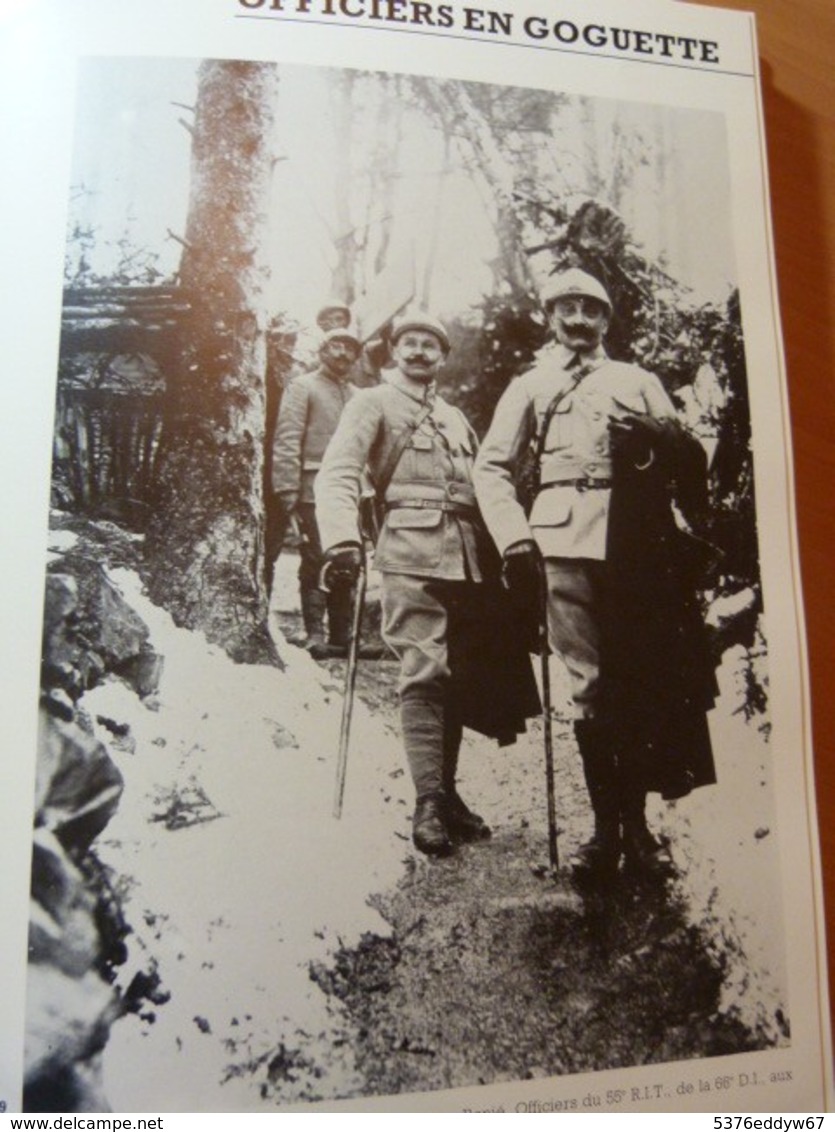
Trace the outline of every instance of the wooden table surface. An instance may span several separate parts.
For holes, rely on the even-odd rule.
[[[799,535],[811,676],[815,769],[827,913],[830,984],[835,998],[835,675],[835,597],[832,592],[835,539],[835,63],[835,0],[690,0],[699,4],[755,12],[762,76],[776,255],[792,421]]]

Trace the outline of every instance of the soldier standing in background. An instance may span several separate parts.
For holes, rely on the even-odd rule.
[[[322,564],[322,553],[316,516],[314,483],[326,449],[354,389],[349,380],[350,372],[360,354],[360,342],[349,329],[335,327],[326,331],[319,353],[320,365],[316,370],[295,378],[285,391],[275,431],[272,455],[272,491],[278,517],[275,541],[276,557],[293,521],[297,524],[300,556],[299,578],[301,605],[308,650],[315,659],[346,654],[350,624],[350,595],[337,590],[326,597],[317,587]],[[327,613],[327,636],[324,628]]]
[[[362,388],[377,384],[380,379],[380,373],[385,355],[385,341],[379,337],[375,337],[368,341],[361,341],[360,352],[350,372],[349,380],[356,388]],[[318,326],[325,333],[333,329],[353,329],[359,338],[359,328],[355,324],[351,308],[337,300],[331,299],[318,311],[316,321]]]
[[[503,616],[497,567],[490,587],[492,549],[477,512],[471,474],[477,439],[462,414],[436,394],[435,379],[451,346],[442,322],[420,311],[396,318],[390,335],[395,369],[385,383],[358,392],[349,403],[326,454],[315,488],[318,518],[325,552],[325,578],[331,590],[349,592],[357,577],[363,556],[356,511],[366,470],[385,512],[374,563],[382,578],[383,638],[400,661],[401,732],[417,799],[412,825],[415,848],[430,856],[446,856],[457,842],[488,839],[491,829],[461,798],[455,785],[463,726],[470,726],[503,742],[512,742],[539,707],[528,655],[513,647],[513,634]]]
[[[295,329],[286,329],[284,315],[276,315],[268,331],[265,401],[265,447],[264,470],[265,530],[264,577],[268,599],[273,585],[275,564],[288,532],[288,520],[280,498],[273,491],[273,466],[275,435],[278,416],[285,392],[293,379],[301,373],[315,371],[319,365],[302,364],[296,356],[298,334]],[[351,310],[347,305],[336,299],[329,299],[317,312],[316,323],[323,336],[332,329],[347,329],[351,323]],[[290,637],[292,643],[305,643],[306,634],[297,640]]]
[[[325,336],[333,329],[347,329],[351,326],[352,316],[350,308],[339,300],[332,299],[327,301],[318,311],[316,318],[317,325]]]
[[[713,704],[715,681],[695,592],[694,570],[671,507],[673,499],[685,516],[699,516],[707,505],[704,449],[678,423],[672,403],[657,377],[636,366],[611,360],[602,345],[613,307],[600,281],[576,268],[550,277],[541,298],[555,338],[528,372],[513,381],[502,397],[476,463],[474,479],[481,512],[504,561],[505,578],[522,606],[536,617],[542,617],[543,570],[550,642],[564,661],[571,679],[577,739],[594,817],[594,836],[576,852],[571,864],[577,881],[599,883],[613,880],[621,858],[632,875],[660,878],[671,873],[672,858],[646,825],[645,803],[648,790],[673,799],[715,779],[706,712]],[[533,444],[539,457],[530,515],[518,499],[516,477]]]

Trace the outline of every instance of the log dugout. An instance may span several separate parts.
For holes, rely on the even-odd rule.
[[[60,501],[65,508],[88,516],[118,519],[133,527],[142,527],[155,502],[158,464],[163,428],[163,398],[158,395],[147,396],[98,390],[58,390],[53,477],[62,482],[69,497]]]

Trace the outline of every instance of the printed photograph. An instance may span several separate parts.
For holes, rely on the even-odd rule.
[[[218,59],[86,58],[79,68],[56,383],[27,982],[25,1107],[29,1111],[258,1111],[512,1083],[522,1112],[531,1083],[546,1080],[555,1107],[581,1111],[607,1100],[582,1074],[634,1069],[671,1064],[710,1091],[725,1056],[790,1045],[765,619],[749,399],[736,264],[726,121],[718,112],[654,103],[409,74]],[[669,1075],[644,1100],[682,1103]]]

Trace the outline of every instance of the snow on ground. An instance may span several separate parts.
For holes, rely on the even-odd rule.
[[[656,804],[660,823],[671,834],[673,854],[684,870],[682,882],[694,922],[703,928],[724,968],[722,1007],[770,1042],[787,1038],[781,1019],[786,1012],[786,967],[783,908],[780,893],[780,863],[774,792],[773,751],[768,742],[768,727],[763,715],[745,716],[746,684],[752,659],[740,645],[726,651],[717,673],[721,695],[710,719],[718,786],[697,791],[676,803]]]
[[[166,613],[149,604],[133,574],[115,570],[111,576],[146,622],[165,665],[159,694],[144,705],[121,683],[110,683],[84,697],[90,715],[129,724],[134,749],[114,747],[112,734],[102,731],[127,780],[121,807],[96,847],[101,858],[114,872],[133,933],[128,937],[129,959],[118,975],[124,989],[135,972],[156,968],[171,1000],[116,1023],[104,1055],[105,1091],[116,1111],[141,1111],[151,1094],[159,1111],[246,1111],[263,1107],[258,1087],[272,1069],[279,1074],[285,1103],[308,1096],[343,1096],[357,1090],[350,1049],[326,998],[308,977],[308,967],[369,932],[388,935],[388,926],[369,905],[369,897],[398,883],[408,858],[411,793],[397,736],[382,711],[373,715],[356,699],[343,818],[331,816],[342,699],[341,682],[300,649],[278,642],[287,671],[234,664],[199,634],[176,628]],[[672,804],[656,803],[651,816],[669,833],[693,922],[705,928],[727,970],[725,1007],[773,1041],[785,980],[773,797],[766,732],[742,714],[740,656],[733,654],[721,669],[722,699],[711,719],[721,785]],[[541,725],[535,723],[528,737],[503,752],[468,735],[462,750],[461,776],[487,819],[498,827],[523,820],[546,844]],[[567,688],[560,666],[552,661],[559,806],[565,855],[588,834],[588,811],[577,754],[570,745]],[[281,556],[273,608],[292,609],[298,605],[293,555]]]
[[[156,959],[163,987],[173,992],[152,1023],[133,1015],[116,1025],[105,1053],[105,1091],[116,1111],[140,1111],[151,1094],[159,1111],[248,1110],[258,1105],[252,1074],[244,1071],[221,1084],[231,1071],[274,1053],[281,1040],[289,1051],[339,1024],[323,1015],[324,998],[308,978],[307,964],[370,930],[384,935],[387,927],[366,901],[369,894],[392,885],[402,873],[405,842],[393,834],[407,830],[396,739],[357,702],[343,818],[332,818],[335,761],[341,710],[341,688],[299,648],[281,647],[288,669],[235,665],[197,633],[177,629],[167,615],[146,601],[133,574],[114,571],[112,577],[151,629],[152,644],[166,659],[156,702],[143,706],[122,684],[108,684],[84,698],[90,714],[130,723],[135,752],[114,752],[127,783],[119,811],[98,843],[99,857],[123,879],[130,959],[120,974],[121,986]],[[341,1089],[349,1083],[351,1064],[334,1064],[331,1050],[326,1070],[342,1078],[332,1084]]]

